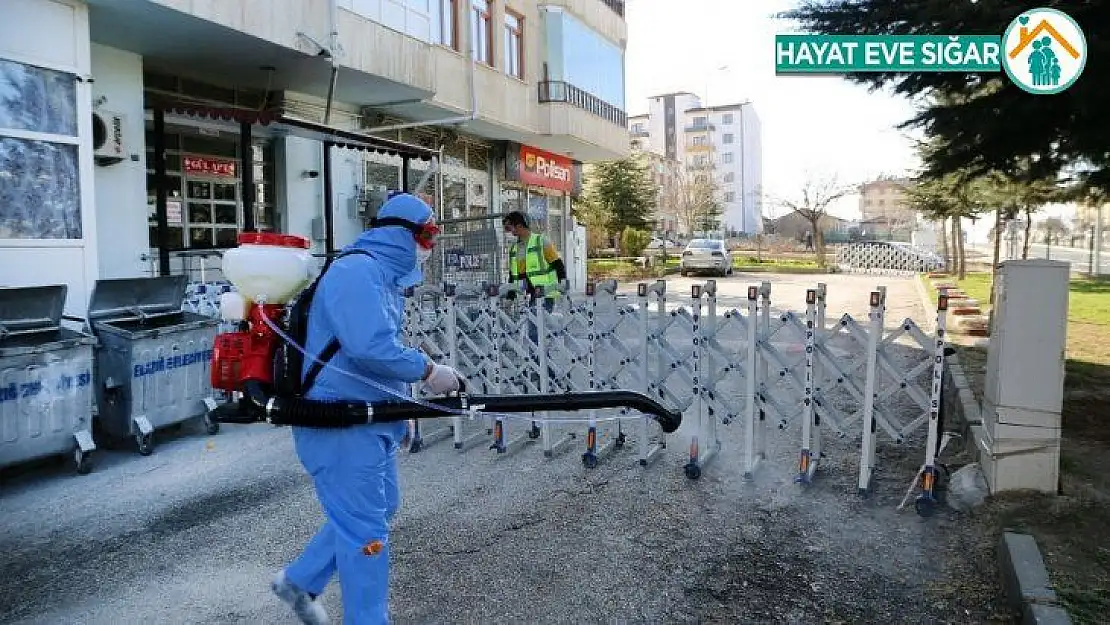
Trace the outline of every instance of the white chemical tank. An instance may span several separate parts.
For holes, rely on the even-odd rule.
[[[223,254],[222,273],[235,287],[245,300],[256,303],[286,304],[310,282],[313,261],[308,249],[310,245],[308,240],[299,236],[274,233],[246,232],[238,236],[239,247],[228,250]]]

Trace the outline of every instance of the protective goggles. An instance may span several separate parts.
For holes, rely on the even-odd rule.
[[[430,218],[427,222],[420,224],[396,217],[388,217],[384,218],[376,218],[371,221],[371,227],[377,228],[378,227],[397,226],[404,227],[412,233],[415,241],[421,248],[429,250],[434,248],[437,236],[441,233],[441,229],[435,222],[434,216]]]

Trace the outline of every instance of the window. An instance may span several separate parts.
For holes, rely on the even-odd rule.
[[[459,23],[458,0],[440,0],[440,43],[456,51],[460,51]]]
[[[734,135],[730,133],[727,133],[723,135],[723,143],[726,144],[732,144],[734,141]]]
[[[693,121],[693,126],[699,127],[703,127],[707,125],[707,117],[695,117]]]
[[[76,77],[71,74],[0,59],[0,239],[79,239],[83,237],[81,217],[77,116]]]
[[[727,183],[731,183],[735,181],[735,175],[733,172],[729,172],[723,175],[723,182]]]
[[[729,164],[733,162],[733,153],[727,152],[722,154],[722,163]]]
[[[703,146],[707,144],[707,137],[704,135],[699,135],[692,138],[692,145],[697,146]]]
[[[524,80],[523,55],[524,50],[523,43],[523,17],[511,11],[506,8],[504,30],[504,56],[505,72],[514,77]]]
[[[695,176],[695,183],[701,185],[707,184],[709,181],[709,177],[703,174],[698,174],[700,175]]]
[[[730,114],[724,114],[723,117],[723,121],[722,123],[726,125],[733,124],[734,120],[733,114],[729,113]]]
[[[625,108],[625,73],[624,52],[620,46],[566,12],[547,8],[541,3],[546,54],[545,61],[548,69],[547,80],[566,82],[621,110]]]
[[[735,192],[730,191],[725,193],[724,194],[724,202],[734,202],[736,198]]]
[[[694,165],[697,167],[702,167],[708,165],[708,159],[705,155],[701,155],[693,158]]]
[[[632,128],[632,132],[635,133],[639,134],[644,132],[644,127],[642,123],[635,123]]]
[[[491,28],[491,12],[488,0],[471,0],[471,31],[473,35],[472,47],[476,60],[489,66],[493,67],[493,36]]]

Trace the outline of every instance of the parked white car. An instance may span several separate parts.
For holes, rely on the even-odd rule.
[[[719,239],[693,239],[687,245],[682,254],[680,265],[680,272],[683,277],[695,272],[699,273],[704,272],[722,276],[731,275],[733,271],[733,258],[724,241]]]

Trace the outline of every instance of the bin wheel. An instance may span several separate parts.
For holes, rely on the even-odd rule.
[[[79,447],[75,449],[74,456],[76,471],[79,475],[88,475],[92,470],[91,453],[83,451]]]
[[[203,420],[206,433],[211,436],[218,434],[220,430],[220,423],[217,421],[213,421],[210,413],[205,413]]]
[[[137,449],[140,455],[147,456],[151,455],[153,451],[153,433],[145,434],[140,433],[135,435],[135,440]]]

